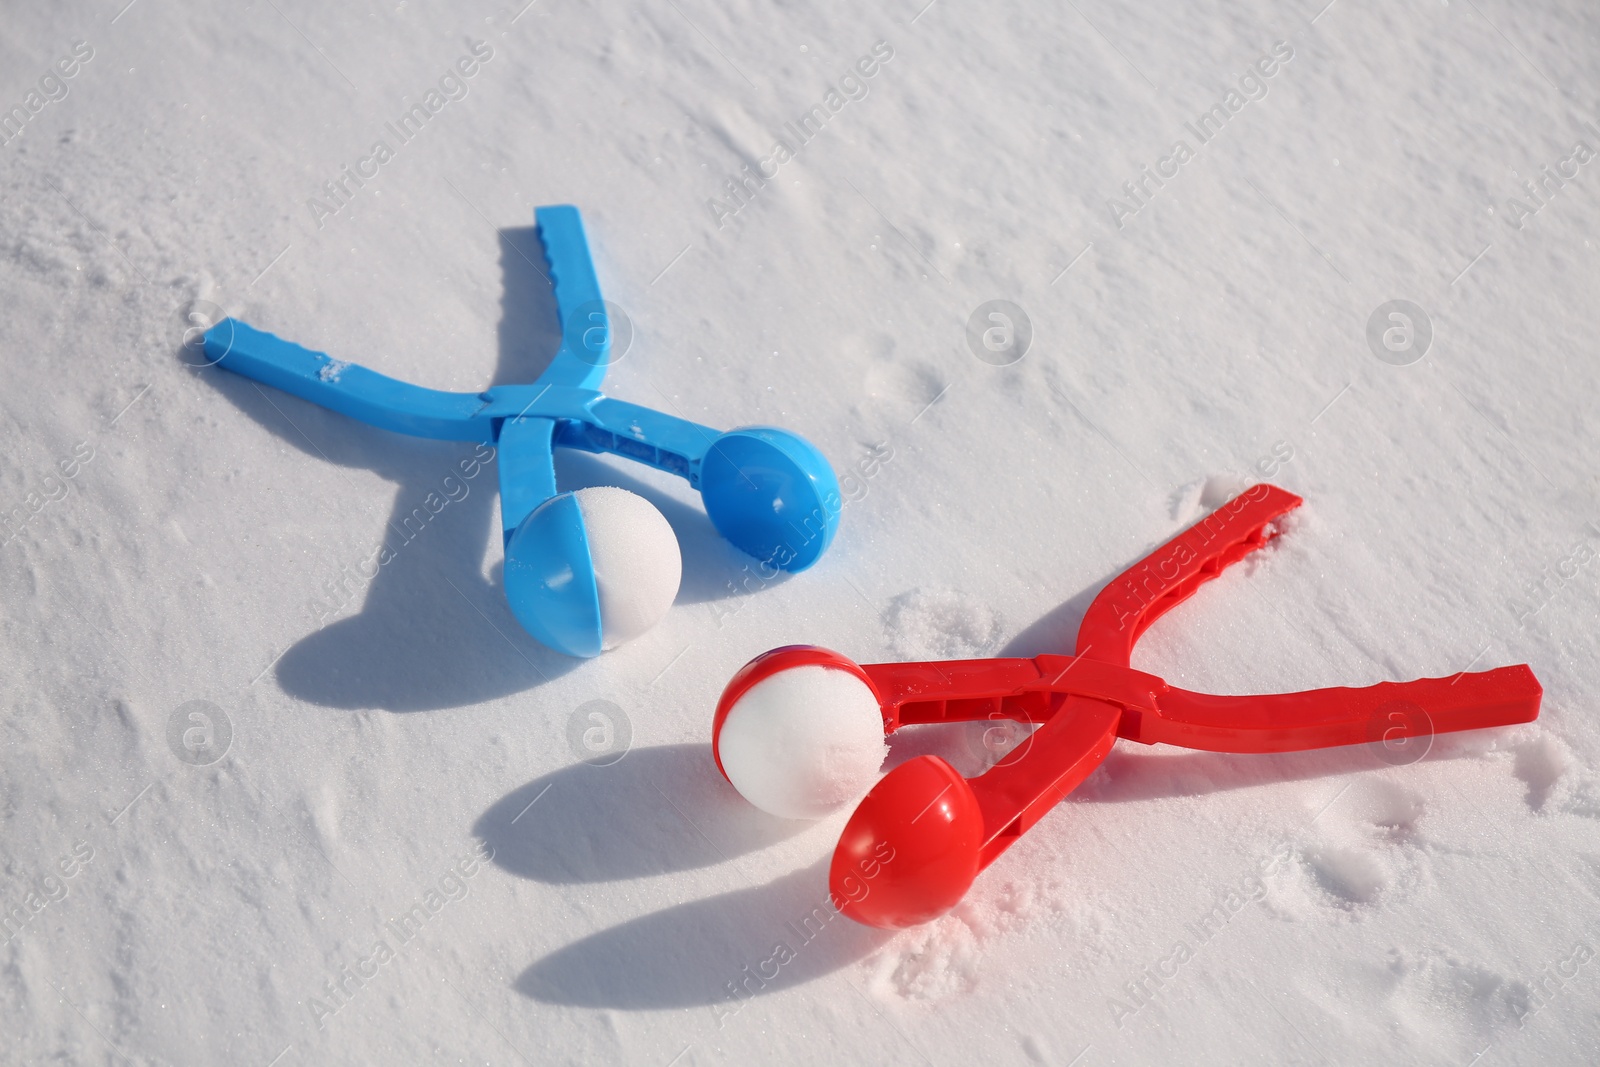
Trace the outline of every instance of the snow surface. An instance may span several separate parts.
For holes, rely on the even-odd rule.
[[[1189,5],[792,2],[337,4],[6,0],[0,12],[0,106],[27,116],[0,148],[1,676],[8,701],[0,749],[0,903],[16,925],[0,948],[0,1058],[9,1063],[1155,1063],[1591,1063],[1600,1058],[1600,565],[1595,436],[1600,8],[1574,0],[1208,1]],[[1398,767],[1365,748],[1244,758],[1121,744],[1087,784],[983,874],[955,914],[897,935],[813,917],[844,812],[808,827],[745,805],[711,765],[708,726],[722,684],[757,651],[805,640],[871,660],[1064,651],[1094,590],[1244,480],[1265,475],[1308,500],[1277,547],[1233,568],[1145,636],[1134,663],[1193,690],[1260,693],[1532,663],[1546,689],[1537,724],[1435,740],[1423,761]],[[633,329],[607,390],[706,424],[792,426],[831,457],[847,497],[839,539],[811,572],[775,579],[719,540],[687,486],[619,461],[563,456],[562,485],[621,484],[657,504],[683,543],[678,603],[652,632],[593,662],[562,658],[522,634],[502,601],[494,468],[470,446],[389,436],[209,367],[183,336],[217,308],[340,359],[444,389],[533,380],[558,337],[531,220],[549,202],[582,207],[604,289]],[[986,743],[957,728],[905,732],[890,762],[934,750],[971,769]],[[1430,329],[1375,348],[1368,322],[1395,299],[1421,306]],[[389,128],[432,99],[438,111],[404,143]],[[1229,119],[1202,144],[1187,127],[1217,105]],[[804,143],[788,129],[819,105],[827,125]],[[1023,308],[1028,322],[978,315],[994,299]],[[774,177],[728,198],[745,165]]]

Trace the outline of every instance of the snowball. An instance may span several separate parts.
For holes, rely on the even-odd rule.
[[[717,745],[721,763],[734,787],[750,802],[770,814],[793,819],[818,819],[865,793],[875,782],[887,753],[880,707],[870,688],[860,678],[843,670],[819,664],[786,669],[756,684],[739,699],[722,724]]]
[[[681,555],[674,531],[659,510],[641,496],[617,487],[598,486],[578,489],[573,493],[583,519],[598,589],[603,649],[611,649],[644,633],[664,616],[676,597],[681,577]]]

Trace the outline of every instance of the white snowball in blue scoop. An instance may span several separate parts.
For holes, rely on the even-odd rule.
[[[673,529],[659,510],[643,497],[618,487],[600,486],[578,489],[573,494],[581,513],[598,591],[603,649],[612,649],[646,632],[664,617],[674,601],[680,585],[682,566],[680,549]]]

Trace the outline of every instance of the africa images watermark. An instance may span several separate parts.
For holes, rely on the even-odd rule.
[[[719,629],[726,619],[739,612],[752,594],[761,590],[784,573],[782,569],[826,530],[827,515],[841,515],[845,505],[863,500],[869,491],[868,483],[893,459],[895,453],[892,445],[887,439],[869,448],[866,455],[845,471],[839,480],[841,494],[831,494],[797,525],[792,520],[789,525],[794,537],[779,545],[768,558],[742,566],[738,580],[731,578],[725,583],[730,597],[720,601],[712,601],[708,604]]]
[[[495,449],[486,443],[477,443],[474,455],[459,461],[460,478],[453,473],[444,477],[438,490],[429,490],[421,505],[400,519],[400,527],[390,526],[402,538],[392,547],[388,538],[358,563],[342,565],[335,577],[323,580],[318,589],[330,599],[308,598],[307,609],[319,627],[330,617],[345,609],[378,575],[382,568],[398,559],[401,550],[420,536],[430,523],[451,504],[463,502],[470,493],[471,483],[495,457]]]
[[[579,706],[569,715],[566,734],[570,751],[578,761],[589,766],[602,768],[612,766],[626,756],[631,747],[632,735],[631,719],[619,705],[604,699],[592,699]]]
[[[60,474],[50,473],[42,476],[38,489],[28,491],[24,496],[23,502],[7,511],[0,511],[0,547],[4,547],[17,537],[27,525],[53,503],[63,500],[68,494],[70,485],[85,465],[92,461],[96,450],[86,439],[75,444],[70,454],[56,461],[54,468]]]
[[[54,473],[47,472],[38,479],[37,486],[23,494],[22,502],[7,509],[0,509],[0,549],[19,537],[30,524],[54,504],[67,498],[70,487],[97,454],[96,441],[109,435],[119,422],[153,387],[147,384],[114,415],[98,433],[79,439],[69,453],[61,455],[53,464]]]
[[[1431,348],[1433,333],[1431,318],[1421,306],[1410,300],[1394,299],[1378,306],[1369,317],[1366,328],[1366,336],[1370,350],[1382,362],[1399,367],[1409,366],[1421,360]]]
[[[1126,1000],[1113,996],[1107,998],[1107,1006],[1117,1027],[1122,1028],[1128,1020],[1159,997],[1166,986],[1177,978],[1183,967],[1193,960],[1201,948],[1216,937],[1249,903],[1261,901],[1268,893],[1267,879],[1276,876],[1293,856],[1293,847],[1287,842],[1281,842],[1258,866],[1258,873],[1250,876],[1241,887],[1229,889],[1204,916],[1185,925],[1186,937],[1179,938],[1167,953],[1151,965],[1144,968],[1121,988]]]
[[[1266,498],[1274,490],[1268,484],[1257,484],[1240,493],[1179,534],[1164,548],[1160,559],[1140,564],[1106,587],[1115,599],[1111,603],[1116,612],[1119,631],[1141,618],[1145,610],[1167,593],[1169,584],[1207,549],[1215,538],[1226,531],[1228,522],[1251,504]]]
[[[1600,554],[1587,540],[1579,540],[1558,560],[1541,568],[1539,577],[1528,581],[1522,587],[1523,599],[1513,599],[1508,605],[1517,618],[1519,630],[1534,616],[1538,614],[1587,568]],[[1600,527],[1591,521],[1586,524],[1587,530],[1600,538]]]
[[[305,1001],[317,1030],[323,1030],[327,1020],[342,1011],[364,988],[378,977],[383,967],[398,958],[397,946],[404,947],[417,937],[425,925],[440,914],[447,904],[465,899],[469,892],[469,882],[495,854],[492,846],[480,841],[472,851],[460,857],[404,911],[384,924],[370,951],[350,964],[340,965],[324,984],[320,996],[310,996]]]
[[[64,854],[56,861],[55,869],[44,875],[31,886],[26,886],[20,903],[0,902],[0,930],[5,934],[0,944],[5,944],[20,936],[40,913],[44,912],[52,903],[58,903],[68,896],[70,882],[94,859],[95,851],[90,842],[79,840],[74,843],[70,853]]]
[[[719,1029],[740,1012],[748,1002],[779,977],[782,968],[797,959],[800,951],[824,932],[832,922],[842,914],[842,906],[831,890],[827,896],[798,919],[784,923],[785,937],[775,941],[768,955],[754,965],[744,964],[738,976],[725,982],[727,999],[711,1006]],[[878,841],[871,855],[857,861],[855,870],[840,877],[837,884],[842,896],[850,902],[858,904],[871,893],[871,884],[895,858],[896,852],[887,841]]]
[[[706,199],[706,205],[719,229],[731,218],[752,202],[769,181],[776,178],[780,167],[795,158],[801,149],[822,132],[823,127],[850,102],[864,100],[870,91],[868,83],[895,55],[894,48],[883,39],[874,44],[869,52],[858,59],[849,72],[839,78],[837,86],[830,84],[821,101],[808,109],[795,121],[784,123],[782,136],[776,138],[770,153],[756,162],[754,168],[748,163],[724,182],[725,196]]]
[[[1017,362],[1025,356],[1031,345],[1033,330],[1030,318],[1020,306],[1010,300],[994,299],[979,305],[970,315],[966,325],[965,335],[969,350],[982,362],[994,367],[1007,367]]]
[[[1506,199],[1506,212],[1502,217],[1509,226],[1519,231],[1524,229],[1526,220],[1536,215],[1555,198],[1566,185],[1580,176],[1581,169],[1596,157],[1596,151],[1588,142],[1581,140],[1575,142],[1567,155],[1557,160],[1553,168],[1549,165],[1542,165],[1536,177],[1521,182],[1526,198],[1510,197]],[[1591,121],[1586,121],[1583,127],[1600,142],[1600,128]]]
[[[182,762],[194,767],[210,766],[223,758],[230,749],[233,736],[232,720],[224,710],[214,703],[204,699],[194,699],[181,704],[170,713],[166,733],[169,750]]]
[[[0,113],[0,135],[4,136],[0,143],[7,144],[22,135],[28,123],[48,105],[64,100],[70,92],[68,81],[80,73],[82,69],[95,55],[95,50],[88,41],[74,41],[70,53],[58,59],[38,79],[35,88],[29,88],[21,102]]]
[[[1566,957],[1547,965],[1532,984],[1529,1002],[1516,1014],[1519,1028],[1526,1026],[1529,1019],[1551,1003],[1564,991],[1566,983],[1575,979],[1583,966],[1596,956],[1596,950],[1585,941],[1579,941]]]
[[[399,147],[407,145],[421,133],[425,125],[450,102],[464,99],[470,91],[470,82],[494,56],[494,49],[487,41],[469,42],[471,52],[458,58],[438,80],[437,87],[431,86],[396,120],[384,123],[385,136],[394,140],[395,146],[391,146],[388,139],[380,138],[371,145],[368,154],[358,159],[353,166],[345,164],[335,178],[322,184],[323,199],[314,196],[306,200],[306,206],[319,230],[323,228],[327,218],[338,213],[351,202],[367,182],[377,178],[382,167],[396,158]]]
[[[1261,55],[1237,80],[1237,88],[1228,90],[1218,101],[1192,121],[1186,121],[1183,126],[1195,139],[1198,146],[1203,146],[1220,134],[1231,118],[1241,112],[1247,103],[1263,99],[1268,93],[1268,79],[1273,77],[1295,57],[1294,49],[1288,41],[1277,41],[1269,53]],[[1127,200],[1115,197],[1107,198],[1106,205],[1117,228],[1122,229],[1127,221],[1150,203],[1166,182],[1177,177],[1182,166],[1197,157],[1197,148],[1181,137],[1174,142],[1168,154],[1158,159],[1153,170],[1149,165],[1141,166],[1139,175],[1121,186]]]

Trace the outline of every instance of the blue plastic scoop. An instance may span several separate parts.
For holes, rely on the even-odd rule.
[[[835,536],[842,504],[836,475],[820,452],[805,439],[783,429],[755,426],[721,432],[598,392],[610,359],[611,330],[579,212],[572,206],[538,207],[535,219],[547,258],[563,332],[561,349],[535,383],[500,386],[478,393],[452,393],[415,386],[293,344],[228,317],[206,331],[203,347],[209,362],[383,429],[434,439],[487,442],[498,448],[507,601],[518,620],[536,639],[570,656],[593,657],[603,649],[600,599],[583,518],[573,493],[558,493],[553,462],[555,446],[619,455],[683,477],[699,491],[714,527],[735,546],[771,567],[797,573],[817,561]]]

